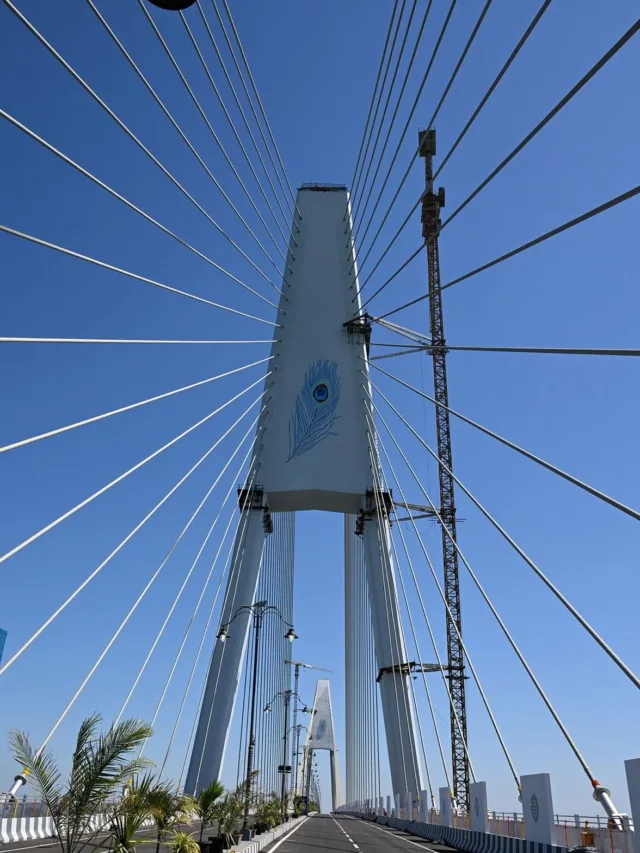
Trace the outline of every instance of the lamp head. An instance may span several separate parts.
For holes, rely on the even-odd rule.
[[[293,629],[293,627],[291,627],[284,636],[284,638],[291,642],[291,643],[298,638]]]
[[[265,714],[266,713],[270,713],[272,709],[271,708],[270,704],[267,704],[264,709]]]
[[[217,635],[217,639],[223,642],[224,642],[228,639],[229,635],[226,626],[222,626],[219,631]]]
[[[196,0],[148,0],[154,5],[159,8],[166,10],[179,11],[186,9],[193,4]]]

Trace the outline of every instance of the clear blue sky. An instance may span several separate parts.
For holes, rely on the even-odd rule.
[[[232,8],[293,185],[312,180],[350,183],[389,15],[391,1],[235,3]],[[444,233],[440,244],[445,282],[637,184],[639,45],[635,39]],[[636,347],[637,341],[638,205],[637,199],[446,293],[446,327],[451,344]],[[453,353],[449,360],[450,400],[455,407],[631,505],[638,504],[638,370],[634,360]],[[454,456],[457,473],[633,668],[640,669],[638,634],[637,524],[465,426],[453,423]],[[611,787],[619,807],[627,809],[623,759],[640,755],[637,726],[638,694],[462,495],[458,497],[461,544],[601,781]],[[167,237],[2,121],[1,223],[271,320],[273,310]],[[269,286],[229,246],[4,7],[0,9],[1,106],[269,298]],[[269,326],[232,316],[0,234],[0,279],[3,285],[2,335],[269,339]],[[201,379],[268,355],[267,344],[232,348],[3,346],[1,445]],[[242,434],[238,429],[2,679],[0,729],[23,728],[39,741],[177,535]],[[254,367],[244,374],[2,456],[0,547],[3,553],[259,377]],[[638,12],[634,1],[557,0],[441,176],[452,210],[630,25]],[[1,626],[8,631],[5,659],[229,426],[251,400],[249,395],[3,566]],[[85,4],[18,0],[19,7],[257,263],[264,260]],[[596,813],[586,780],[476,593],[462,576],[463,618],[468,645],[520,773],[551,772],[557,812]],[[296,656],[332,669],[334,708],[343,738],[342,519],[313,513],[297,519]],[[65,756],[80,719],[97,708],[113,717],[231,481],[233,466],[59,731],[52,747]],[[261,227],[135,3],[115,0],[98,4],[250,224]],[[538,2],[495,0],[437,122],[439,156],[443,156],[535,12]],[[417,127],[426,124],[480,10],[480,0],[459,3],[390,185],[393,189],[414,150]],[[516,809],[515,791],[474,688],[468,687],[470,747],[478,778],[487,780],[491,808]],[[129,708],[149,718],[218,540],[214,537]],[[243,177],[251,179],[177,17],[158,13],[155,17]],[[426,267],[420,258],[371,305],[378,314],[426,291]],[[400,114],[403,123],[449,4],[437,0]],[[382,385],[410,421],[434,441],[431,406],[385,381]],[[186,665],[167,698],[151,754],[161,757],[187,675]],[[421,237],[417,216],[378,271],[379,284],[414,250]],[[431,364],[412,355],[384,365],[429,392]],[[387,241],[422,188],[421,167],[416,165],[386,230]],[[433,587],[412,541],[423,590],[444,651],[444,623]],[[198,691],[193,691],[168,771],[179,774]],[[438,472],[409,436],[410,457],[433,496]],[[427,332],[426,302],[395,319]],[[6,789],[15,771],[11,758],[0,746],[0,789]],[[445,784],[430,731],[427,736],[435,785]],[[449,728],[442,688],[434,685],[443,732]],[[439,533],[430,529],[425,538],[434,556],[439,552]],[[420,500],[419,492],[402,473],[409,499]],[[430,660],[424,629],[420,626],[422,656]],[[227,779],[236,779],[232,743]],[[314,678],[305,675],[304,696],[312,694]],[[219,68],[204,45],[225,96]],[[317,577],[324,578],[319,607]]]

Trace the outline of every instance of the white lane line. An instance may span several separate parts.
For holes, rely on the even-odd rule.
[[[332,816],[332,820],[333,820],[346,837],[356,850],[360,850],[359,846],[356,844],[346,831],[336,819]]]
[[[285,841],[305,823],[310,819],[307,817],[299,823],[287,834],[280,839],[271,849],[270,853],[278,849],[283,842]]]
[[[396,835],[387,831],[394,827],[384,828],[373,822],[365,821],[362,822],[368,826],[373,827],[384,833],[391,835],[396,839],[401,840],[419,847],[424,850],[429,851],[429,853],[438,853],[433,848],[429,847],[424,844],[413,841],[410,840],[401,835]]]

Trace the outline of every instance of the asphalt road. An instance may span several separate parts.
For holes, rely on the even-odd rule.
[[[452,849],[444,845],[435,844],[400,831],[358,819],[339,815],[316,815],[297,827],[292,834],[276,841],[265,850],[280,853],[318,853],[324,851],[339,853],[386,853],[386,851],[403,851],[403,853],[417,853],[421,849],[430,853],[451,853]]]

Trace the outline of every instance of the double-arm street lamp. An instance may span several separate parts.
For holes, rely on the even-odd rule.
[[[255,721],[257,686],[257,675],[259,655],[259,643],[263,617],[271,613],[276,614],[288,628],[284,638],[292,642],[297,638],[292,624],[285,620],[277,607],[262,600],[251,605],[243,605],[237,609],[231,620],[221,625],[216,638],[223,643],[229,636],[229,627],[241,613],[250,613],[254,619],[254,647],[249,729],[249,743],[247,757],[245,798],[242,830],[246,830],[250,806],[254,755],[255,749]]]
[[[264,710],[267,714],[272,710],[271,706],[275,699],[279,697],[283,698],[285,712],[284,717],[283,752],[281,794],[281,799],[282,819],[285,820],[287,815],[287,791],[286,780],[288,751],[289,719],[289,711],[291,698],[294,696],[303,704],[302,713],[311,713],[311,709],[302,701],[296,691],[290,689],[276,693],[269,703],[265,706]]]

